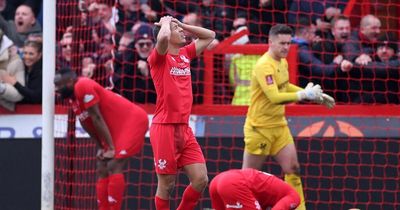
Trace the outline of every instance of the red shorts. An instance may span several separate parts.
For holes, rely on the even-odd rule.
[[[194,136],[192,129],[186,124],[162,124],[152,123],[150,130],[150,141],[152,146],[154,158],[155,169],[157,174],[176,174],[178,169],[182,168],[184,166],[196,163],[205,163],[204,157],[200,147]]]
[[[139,152],[142,148],[144,143],[145,135],[148,129],[148,117],[146,112],[142,111],[137,111],[133,116],[129,122],[121,122],[120,126],[121,126],[121,132],[117,133],[114,133],[113,137],[113,141],[115,149],[115,158],[126,158],[134,155]]]
[[[275,176],[252,169],[245,169],[243,170],[230,170],[217,175],[211,182],[209,189],[212,202],[212,207],[217,210],[232,209],[239,208],[249,210],[257,210],[266,209],[267,207],[282,206],[288,206],[286,209],[299,203],[300,199],[296,192],[287,184]]]

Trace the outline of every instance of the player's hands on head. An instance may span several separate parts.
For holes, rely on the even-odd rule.
[[[115,150],[113,149],[109,149],[105,151],[104,151],[102,155],[104,159],[110,159],[114,158],[115,154]]]
[[[164,24],[170,24],[172,20],[173,17],[171,16],[164,16],[160,18],[159,22],[153,23],[158,26],[162,26]]]
[[[299,91],[298,90],[297,95],[300,101],[301,100],[310,100],[314,101],[315,100],[319,100],[322,98],[322,94],[323,92],[320,85],[314,85],[315,84],[311,83],[312,82],[308,83],[304,90]]]
[[[176,18],[172,18],[171,22],[177,23],[176,24],[180,27],[184,26],[183,25],[183,23],[177,19]]]

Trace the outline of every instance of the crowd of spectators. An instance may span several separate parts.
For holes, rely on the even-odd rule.
[[[399,103],[399,77],[398,40],[396,34],[382,30],[381,20],[373,15],[362,16],[359,25],[353,26],[349,18],[342,14],[347,4],[347,0],[257,0],[253,1],[231,0],[203,0],[199,1],[153,0],[57,0],[57,51],[56,60],[57,68],[70,67],[83,76],[89,77],[136,103],[156,103],[156,97],[153,83],[149,74],[149,68],[146,60],[155,44],[152,33],[152,26],[162,15],[171,14],[187,24],[202,26],[213,30],[218,34],[208,49],[212,49],[228,37],[245,29],[251,32],[237,40],[232,44],[267,43],[269,27],[278,23],[286,23],[294,28],[293,43],[298,45],[298,61],[299,85],[304,86],[310,81],[318,83],[340,103]],[[15,103],[41,103],[42,63],[41,55],[42,45],[42,0],[0,0],[0,27],[1,31],[0,64],[0,105],[12,111]],[[258,56],[228,55],[217,57],[216,68],[223,71],[219,76],[226,79],[214,80],[216,97],[221,96],[229,99],[217,102],[244,105],[248,103],[247,77]],[[191,68],[194,102],[199,104],[203,102],[204,86],[204,59],[200,57],[192,61]],[[187,33],[187,42],[197,38]]]
[[[41,104],[42,100],[42,29],[41,25],[42,17],[42,1],[38,0],[0,0],[0,105],[7,110],[14,111],[16,103]]]

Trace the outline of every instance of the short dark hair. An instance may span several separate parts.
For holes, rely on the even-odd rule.
[[[269,32],[269,36],[275,36],[280,34],[291,35],[292,35],[293,32],[291,28],[288,26],[284,24],[279,24],[272,26]]]
[[[162,26],[155,25],[153,28],[153,36],[156,43],[157,41],[157,37],[160,31],[161,27]]]
[[[347,16],[343,15],[341,15],[337,16],[337,17],[332,19],[331,22],[330,21],[332,27],[334,27],[335,23],[340,20],[350,21],[350,20]]]

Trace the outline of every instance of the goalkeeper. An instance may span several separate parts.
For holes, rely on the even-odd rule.
[[[288,64],[286,58],[291,44],[292,32],[291,28],[285,25],[279,24],[272,27],[269,33],[269,49],[257,62],[252,72],[251,81],[251,96],[250,103],[244,127],[244,138],[245,144],[242,168],[254,168],[260,170],[267,156],[274,156],[275,160],[279,163],[285,175],[285,181],[291,185],[297,191],[302,201],[297,209],[304,210],[305,206],[304,197],[300,175],[300,167],[294,142],[286,121],[284,104],[300,101],[311,101],[322,104],[331,109],[335,104],[334,98],[322,93],[321,86],[310,83],[303,89],[293,84],[289,83]]]
[[[56,91],[60,94],[63,99],[68,98],[83,127],[96,142],[98,146],[97,159],[97,170],[98,180],[96,185],[98,208],[101,210],[120,210],[125,186],[125,180],[123,174],[124,167],[130,157],[139,152],[143,146],[145,134],[148,128],[148,118],[146,112],[126,99],[104,88],[94,81],[87,78],[77,78],[76,73],[66,68],[59,70],[55,76],[54,82],[56,86]]]

